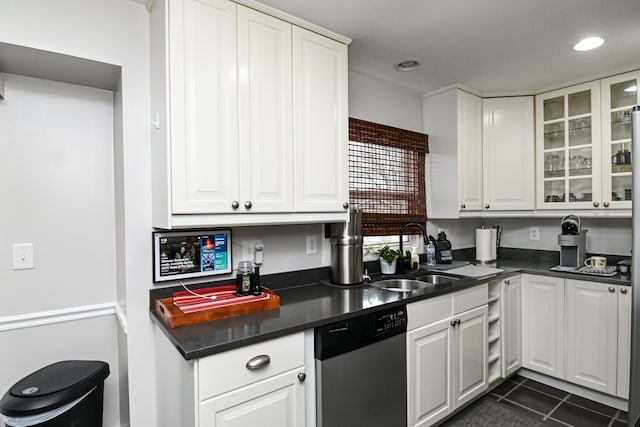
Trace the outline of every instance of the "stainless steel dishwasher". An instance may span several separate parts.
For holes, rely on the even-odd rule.
[[[406,332],[407,323],[406,306],[401,306],[383,310],[324,326],[315,329],[315,350],[317,386],[317,427],[387,427],[406,426],[407,413]]]

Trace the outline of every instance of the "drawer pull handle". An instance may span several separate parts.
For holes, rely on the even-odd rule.
[[[263,368],[270,364],[270,357],[267,355],[260,355],[255,357],[254,357],[247,362],[246,367],[247,369],[251,370],[255,370]]]

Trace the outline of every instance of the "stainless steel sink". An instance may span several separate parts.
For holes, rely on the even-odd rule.
[[[387,279],[383,281],[373,282],[368,285],[375,287],[383,289],[388,291],[408,293],[418,290],[432,289],[436,286],[432,283],[428,283],[425,281],[421,281],[409,279]]]
[[[441,285],[450,284],[454,281],[459,280],[459,279],[455,277],[447,276],[436,274],[429,274],[427,275],[419,276],[414,279],[422,282],[426,282],[435,285]]]

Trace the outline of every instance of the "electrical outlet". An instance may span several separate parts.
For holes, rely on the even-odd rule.
[[[34,269],[33,244],[31,243],[23,243],[19,244],[13,244],[13,270]]]
[[[438,228],[438,234],[442,232],[444,232],[447,236],[448,238],[449,236],[449,230],[444,228]]]
[[[540,234],[539,227],[530,227],[529,232],[530,230],[530,237],[529,235],[530,240],[535,241],[533,240],[537,241],[540,240]]]
[[[306,237],[306,254],[309,255],[317,253],[317,236],[313,235],[309,235],[307,236]]]

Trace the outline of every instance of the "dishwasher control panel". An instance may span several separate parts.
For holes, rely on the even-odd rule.
[[[405,332],[407,327],[407,317],[406,306],[400,306],[361,315],[348,319],[315,328],[315,358],[321,360],[345,353],[360,347],[366,346]]]

